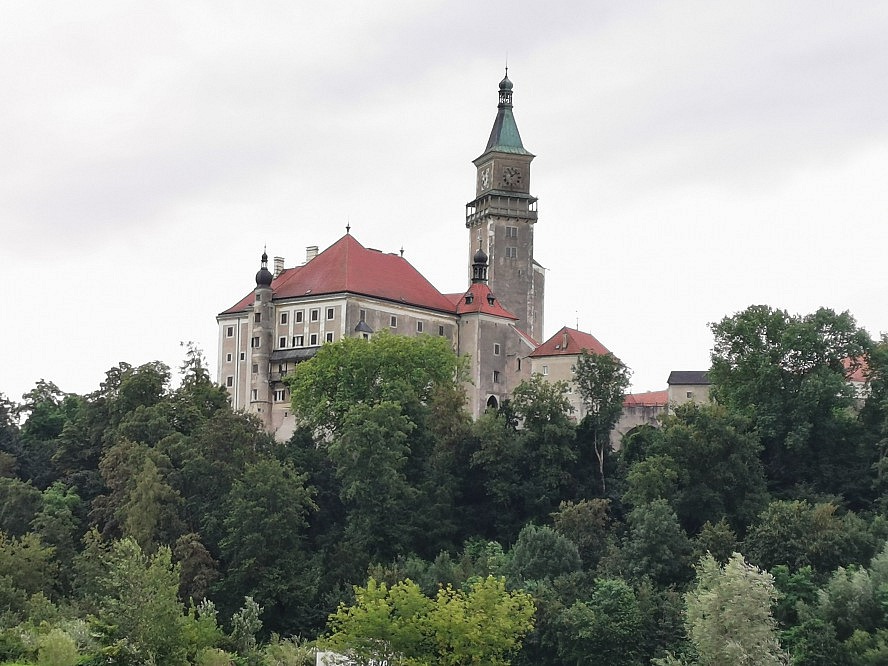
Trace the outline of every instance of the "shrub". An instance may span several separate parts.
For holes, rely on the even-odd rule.
[[[38,666],[76,666],[80,657],[75,640],[64,631],[58,628],[54,628],[38,639],[38,651],[37,662]]]

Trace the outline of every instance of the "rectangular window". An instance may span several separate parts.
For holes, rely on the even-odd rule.
[[[506,258],[517,258],[517,247],[511,246],[505,247],[506,251]]]
[[[334,336],[335,335],[331,332],[327,332],[325,335],[325,341],[328,342],[333,342]]]
[[[231,353],[228,353],[226,356],[226,362],[231,362],[233,359],[233,357]]]
[[[520,371],[521,369],[521,358],[517,358],[517,370]]]
[[[518,234],[518,228],[513,226],[506,226],[506,238],[517,238]]]
[[[282,312],[280,315],[280,322],[283,326],[284,325],[288,324],[288,312]]]
[[[251,392],[251,400],[255,401],[258,400],[258,389],[252,389]]]
[[[362,309],[359,312],[359,321],[366,321],[366,310]]]
[[[317,346],[318,342],[318,334],[314,333],[310,335],[310,346]]]
[[[418,333],[422,333],[423,331],[423,322],[421,321],[417,321],[417,331]]]
[[[547,365],[543,365],[542,368],[542,373],[545,377],[546,376],[549,374],[549,369]]]
[[[240,352],[239,359],[240,361],[244,361],[245,359],[245,352]]]
[[[397,327],[397,317],[395,316],[391,316],[390,321],[390,327],[394,328]]]
[[[500,355],[501,348],[499,343],[494,343],[494,355]]]
[[[686,398],[689,399],[693,399],[694,397],[694,393],[691,391],[687,391],[686,394]]]
[[[285,389],[276,389],[274,392],[274,402],[281,402],[285,400]]]
[[[286,347],[287,337],[283,336],[279,338],[279,348],[284,348]]]
[[[261,313],[255,313],[254,316],[254,323],[260,323],[261,321]]]
[[[258,372],[258,364],[252,364],[252,372],[253,374],[257,374]]]
[[[251,347],[254,348],[259,348],[260,346],[260,337],[258,336],[254,336],[251,341]]]
[[[493,382],[495,383],[499,383],[500,381],[500,375],[499,371],[494,370],[496,371],[493,371]]]
[[[440,336],[444,336],[445,333],[444,326],[442,325],[438,327],[438,335]]]
[[[227,376],[226,381],[226,386],[229,387],[233,387],[233,376]]]
[[[285,363],[280,363],[278,367],[278,372],[281,374],[285,374],[287,371],[287,364]]]
[[[326,308],[326,319],[329,320],[335,319],[334,318],[335,309],[332,307],[327,307],[329,308]]]
[[[319,320],[319,314],[320,310],[318,309],[311,309],[310,312],[310,321],[315,322]]]
[[[363,333],[362,336],[364,340],[368,340],[370,339],[370,335],[367,333]]]
[[[234,333],[234,326],[227,326],[226,329],[226,337],[233,337]]]
[[[302,323],[304,319],[304,311],[300,310],[299,311],[295,311],[294,316],[295,314],[295,322],[298,323]]]
[[[298,336],[293,336],[293,347],[303,347],[304,345],[304,336],[302,335],[296,335]]]

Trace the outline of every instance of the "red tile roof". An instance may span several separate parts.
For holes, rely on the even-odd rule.
[[[633,394],[629,394],[624,397],[623,407],[643,407],[647,406],[660,407],[665,407],[668,403],[668,390],[655,391]]]
[[[868,366],[865,358],[860,357],[853,360],[848,358],[843,360],[843,365],[846,371],[846,380],[851,382],[862,383],[866,383],[867,380]]]
[[[447,296],[454,304],[458,314],[475,313],[482,313],[515,320],[519,318],[501,306],[498,298],[493,295],[488,285],[481,283],[472,283],[467,291],[461,294],[448,294]],[[471,296],[471,302],[466,301]]]
[[[454,304],[443,295],[404,258],[396,254],[388,254],[363,247],[353,236],[347,234],[303,266],[284,270],[271,284],[274,300],[348,292],[450,313],[456,312]],[[221,314],[229,314],[244,311],[253,300],[252,293]]]
[[[583,350],[596,354],[604,355],[611,352],[592,335],[569,327],[564,327],[536,349],[530,356],[535,357],[541,357],[563,355],[578,355]]]

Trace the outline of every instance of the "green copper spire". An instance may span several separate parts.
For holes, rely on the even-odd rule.
[[[508,77],[508,68],[506,68],[506,75],[499,85],[499,99],[497,115],[484,153],[493,151],[506,153],[526,155],[531,155],[523,146],[519,132],[512,111],[512,92],[513,84]]]

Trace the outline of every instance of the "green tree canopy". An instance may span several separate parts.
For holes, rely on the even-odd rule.
[[[594,455],[600,480],[602,493],[606,493],[605,468],[605,458],[610,448],[610,434],[619,419],[622,412],[625,393],[629,385],[631,372],[621,361],[611,354],[595,354],[582,350],[577,360],[574,371],[574,380],[584,404],[586,411],[580,431],[588,441]]]
[[[508,592],[502,578],[489,577],[475,581],[465,590],[457,590],[449,586],[439,590],[434,600],[424,596],[417,585],[408,579],[390,587],[371,578],[366,587],[355,587],[356,602],[351,606],[342,605],[328,620],[329,631],[325,644],[331,649],[347,656],[358,664],[382,663],[430,666],[437,664],[456,666],[479,664],[505,666],[510,663],[509,659],[520,647],[522,637],[533,627],[534,606],[532,598],[524,592]]]
[[[746,563],[742,555],[736,552],[722,568],[711,555],[704,557],[697,566],[695,586],[686,596],[688,633],[696,649],[698,657],[696,663],[702,666],[724,666],[728,664],[740,666],[779,666],[787,663],[787,658],[779,645],[776,622],[771,613],[771,607],[776,599],[773,578],[766,572]]]
[[[775,489],[785,491],[800,484],[810,484],[817,492],[841,494],[854,503],[864,501],[869,490],[868,471],[873,458],[862,441],[860,428],[852,411],[856,394],[848,379],[849,374],[863,359],[872,344],[868,334],[859,328],[851,315],[822,308],[809,315],[794,315],[765,306],[752,306],[711,326],[715,338],[710,375],[713,385],[713,396],[720,403],[750,418],[763,446],[767,474]]]
[[[345,338],[335,343],[322,346],[313,358],[297,365],[293,373],[286,378],[290,388],[294,412],[312,427],[335,432],[341,427],[348,412],[357,405],[376,405],[383,402],[394,402],[402,405],[406,413],[412,414],[431,401],[437,387],[453,385],[461,379],[464,362],[455,355],[447,338],[430,336],[406,337],[381,332],[370,339]]]
[[[830,503],[820,503],[813,505],[804,501],[772,501],[750,528],[744,542],[744,548],[750,561],[766,569],[783,563],[795,571],[809,565],[818,573],[825,575],[839,567],[855,562],[865,562],[872,556],[874,549],[873,537],[867,530],[864,521],[853,513],[840,514],[837,507]]]
[[[635,504],[660,497],[669,500],[687,531],[694,535],[706,521],[715,523],[725,517],[736,531],[742,531],[766,505],[768,499],[765,478],[759,456],[761,447],[755,434],[750,431],[748,420],[717,405],[700,405],[688,403],[678,407],[664,419],[661,433],[650,442],[645,453],[645,459],[632,465],[628,470],[626,499]]]

